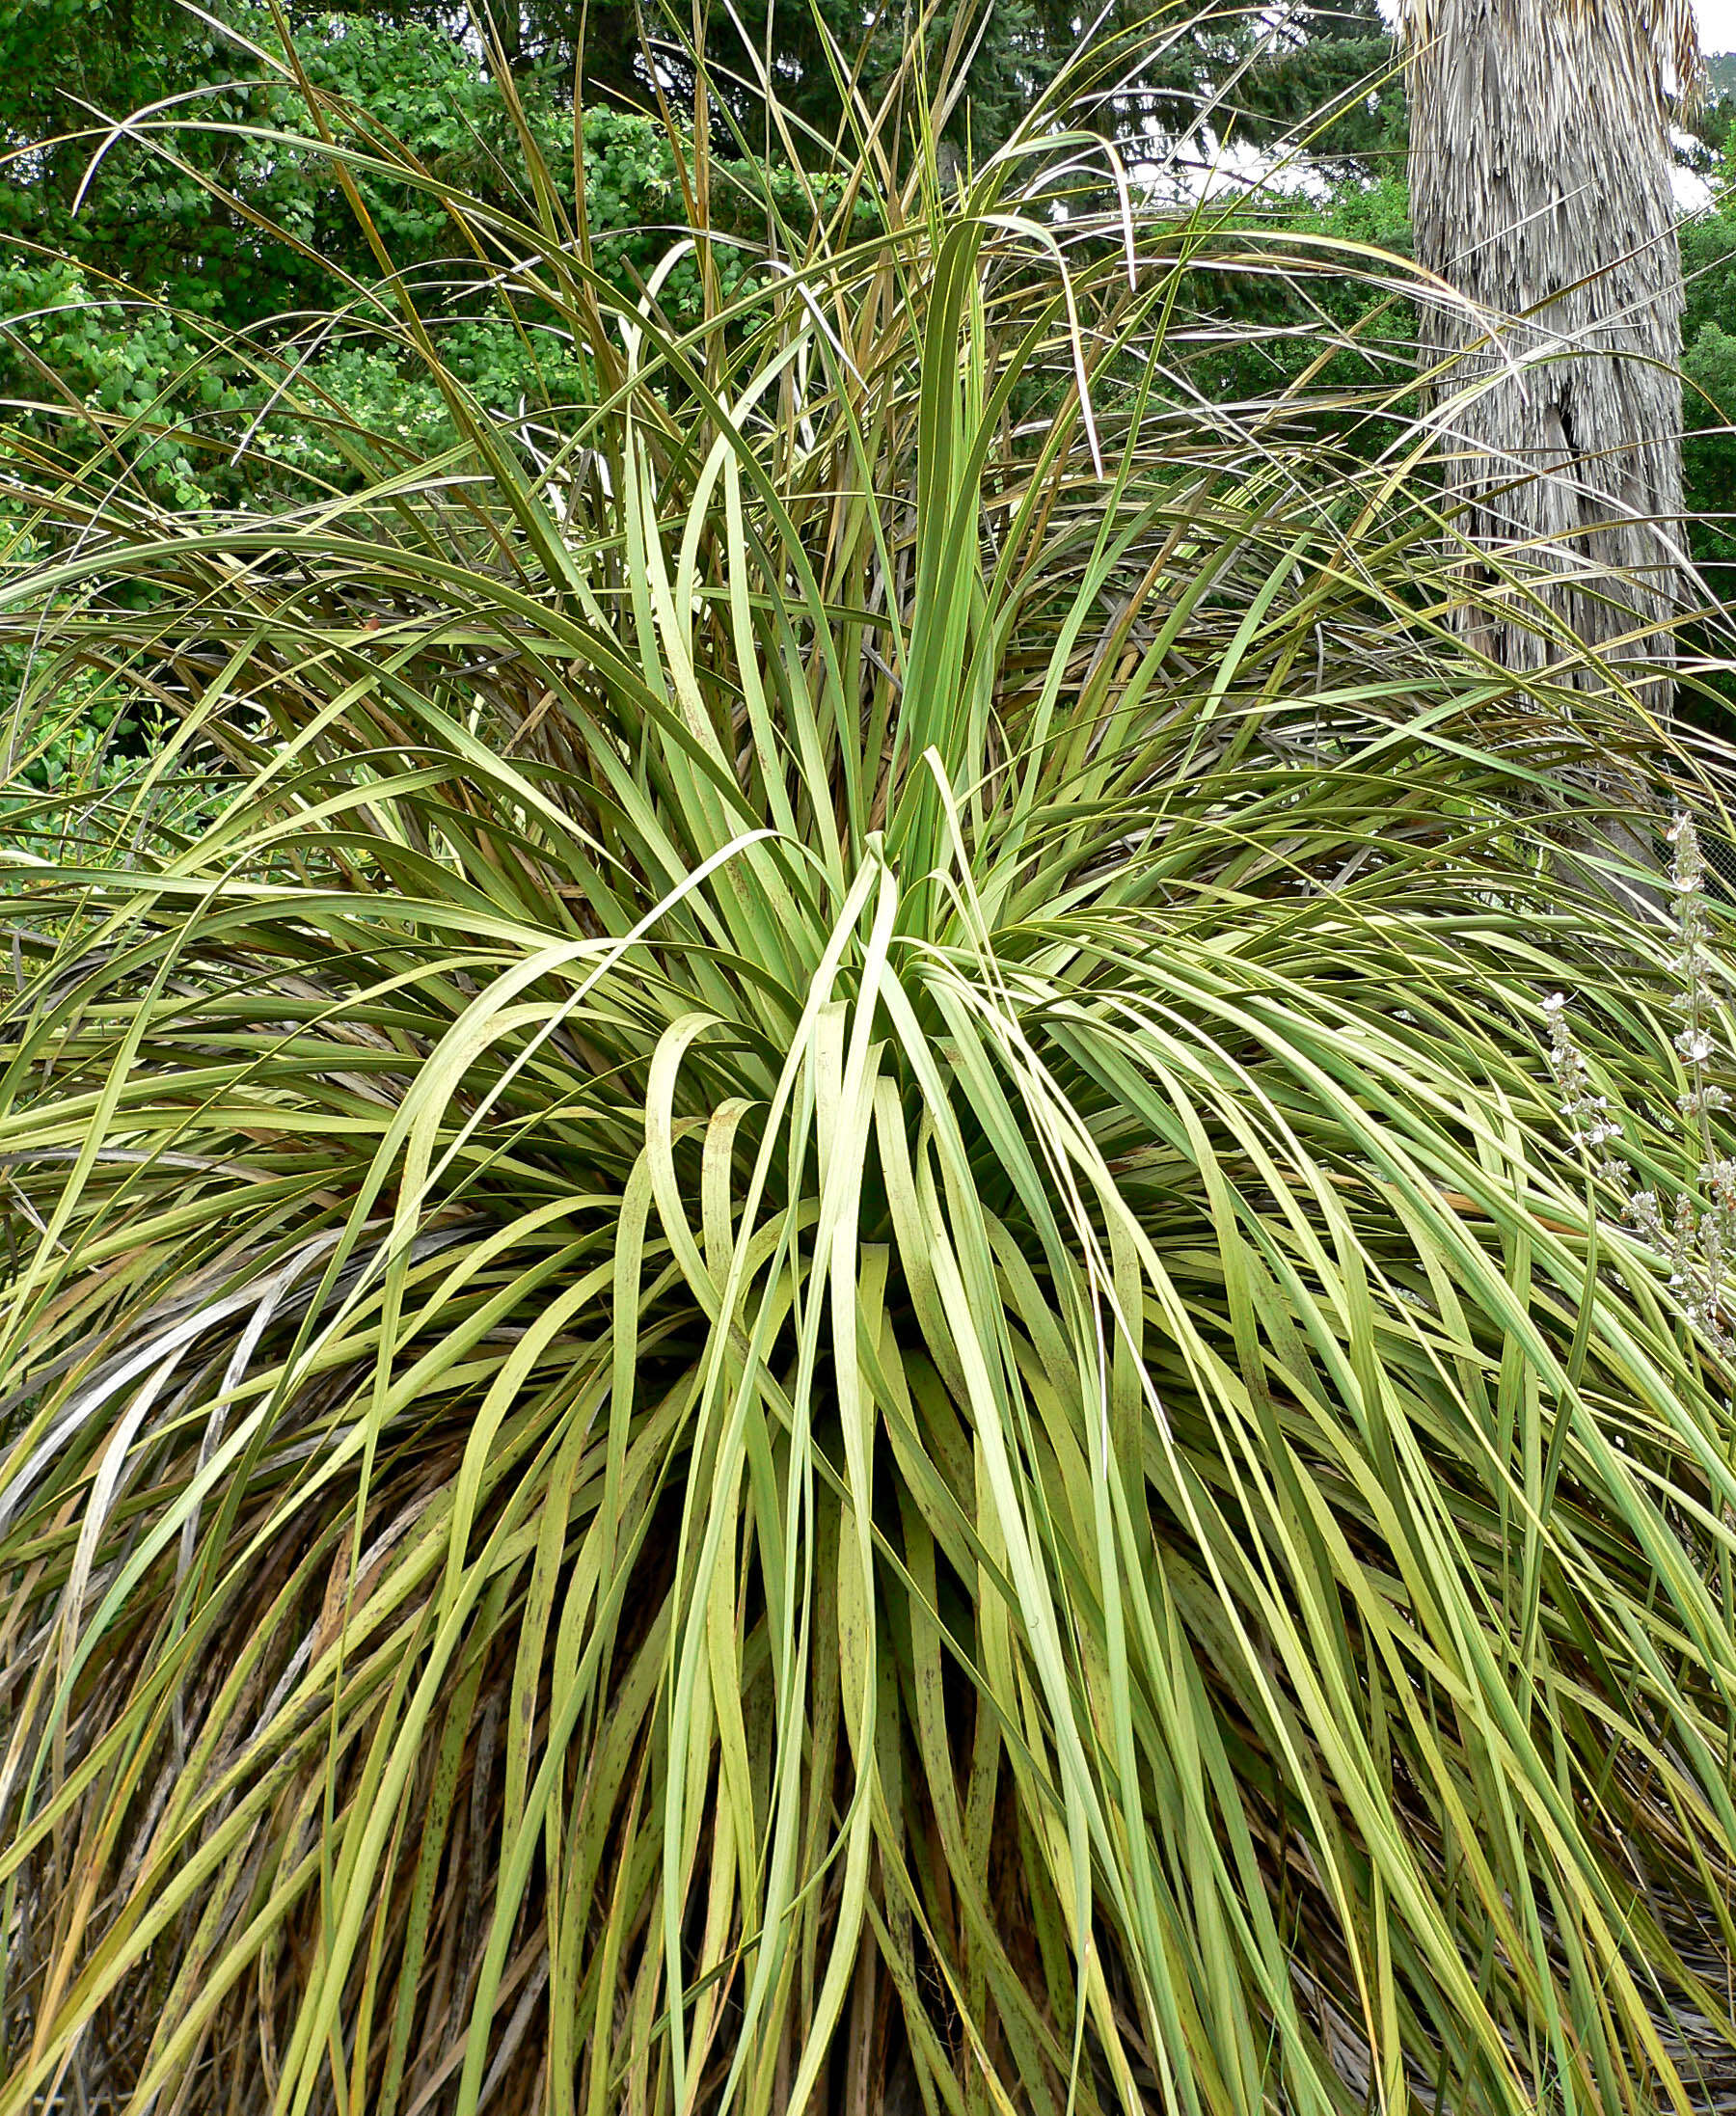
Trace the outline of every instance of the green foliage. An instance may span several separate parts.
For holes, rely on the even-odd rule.
[[[1684,319],[1684,466],[1693,550],[1722,593],[1728,593],[1724,569],[1736,561],[1736,371],[1731,334],[1736,332],[1736,192],[1730,188],[1735,170],[1726,148],[1722,167],[1716,172],[1714,206],[1684,219],[1679,231],[1689,302]]]
[[[1330,0],[1326,6],[1301,5],[1280,18],[1278,34],[1262,50],[1245,82],[1234,94],[1237,114],[1234,136],[1266,146],[1276,140],[1303,140],[1332,176],[1402,179],[1408,129],[1403,81],[1393,33],[1376,0]]]
[[[1197,385],[1217,401],[1258,402],[1308,378],[1360,405],[1381,385],[1403,393],[1415,373],[1416,312],[1403,287],[1395,287],[1387,259],[1409,255],[1411,244],[1407,191],[1402,176],[1346,180],[1323,198],[1261,199],[1226,216],[1226,230],[1243,226],[1290,235],[1289,251],[1266,244],[1253,272],[1219,276],[1202,285],[1210,304],[1198,318],[1203,331],[1215,326],[1226,342],[1197,368]],[[1362,447],[1376,447],[1391,429],[1387,422],[1357,420]]]
[[[58,263],[39,268],[15,264],[0,275],[0,328],[41,377],[33,417],[14,433],[43,435],[63,460],[122,460],[160,502],[185,510],[248,496],[263,504],[354,481],[370,462],[435,455],[456,439],[445,397],[425,373],[406,369],[397,347],[375,328],[324,333],[328,348],[302,359],[303,340],[251,350],[226,346],[202,321],[155,304],[94,295],[76,265]],[[588,373],[560,341],[496,310],[467,316],[461,312],[434,321],[447,365],[479,405],[505,421],[533,407],[588,394]]]
[[[1329,2114],[1424,2102],[1467,2116],[1677,2108],[1730,2049],[1736,1419],[1728,1370],[1558,1124],[1539,1001],[1570,987],[1586,1063],[1629,1124],[1635,1170],[1673,1176],[1670,941],[1599,888],[1597,773],[1653,769],[1616,692],[1512,685],[1452,641],[1453,570],[1426,502],[1295,400],[1225,409],[1171,393],[1207,284],[1307,267],[1303,234],[1116,208],[1099,140],[1037,114],[1032,149],[954,190],[888,130],[867,234],[840,202],[744,303],[701,270],[691,322],[586,269],[546,165],[528,219],[482,199],[461,231],[595,381],[514,434],[407,317],[394,349],[445,406],[450,448],[386,465],[367,413],[345,489],[282,508],[176,515],[125,463],[20,469],[30,539],[0,577],[0,638],[31,662],[23,731],[76,683],[174,717],[153,772],[222,756],[230,779],[205,828],[111,859],[8,856],[20,976],[0,1023],[6,1261],[0,1327],[2,2116],[65,2096],[128,2111],[924,2109]],[[717,184],[672,132],[701,233]],[[445,194],[382,158],[357,180]],[[1066,219],[1043,178],[1079,158]]]
[[[223,798],[223,775],[208,759],[202,768],[166,772],[156,767],[148,753],[163,736],[157,720],[126,718],[88,681],[66,685],[49,715],[21,743],[15,715],[6,770],[0,776],[0,829],[11,852],[24,863],[128,867],[144,855],[171,856],[204,827]]]
[[[296,317],[325,313],[378,271],[330,162],[319,149],[314,105],[266,73],[259,59],[171,10],[165,22],[147,14],[135,28],[135,69],[80,85],[147,101],[175,90],[192,97],[157,122],[170,128],[104,153],[75,216],[69,206],[99,135],[27,157],[10,207],[14,232],[30,242],[0,273],[0,390],[35,410],[24,430],[74,461],[116,448],[175,506],[193,507],[281,484],[279,467],[340,479],[350,473],[322,439],[325,400],[355,421],[373,414],[380,439],[438,448],[446,438],[435,394],[409,376],[399,395],[377,345],[378,306],[309,334]],[[329,125],[385,129],[435,182],[485,183],[511,130],[499,95],[453,41],[353,16],[324,15],[309,25],[301,56]],[[572,366],[553,347],[533,344],[448,260],[453,234],[438,195],[395,181],[378,165],[361,177],[360,203],[405,270],[445,285],[454,363],[494,409],[577,387]],[[314,417],[298,425],[280,410],[238,463],[235,448],[291,371]],[[71,87],[40,64],[20,69],[41,103],[60,100]],[[238,76],[268,84],[212,97],[203,87]],[[260,11],[232,17],[270,44],[269,17]],[[241,118],[271,131],[236,133]]]
[[[111,743],[123,743],[140,732],[140,721],[123,716],[116,700],[87,685],[69,687],[59,701],[60,710],[53,723],[40,733],[32,755],[15,768],[19,779],[26,785],[47,791],[60,789],[70,778],[75,785],[99,784],[124,763],[109,754]]]
[[[0,138],[31,147],[14,160],[0,208],[0,232],[123,286],[234,330],[293,310],[330,307],[344,276],[374,276],[370,251],[329,163],[318,151],[315,121],[294,85],[266,63],[278,47],[269,9],[235,0],[221,13],[231,36],[174,4],[79,8],[79,28],[58,18],[70,0],[21,0],[0,39]],[[484,188],[510,131],[498,95],[460,42],[420,29],[333,13],[306,23],[299,52],[311,83],[324,95],[366,109],[423,166],[467,189]],[[450,233],[436,199],[377,175],[363,185],[366,207],[405,268],[444,255]],[[101,153],[108,122],[149,108],[155,117]],[[272,240],[260,220],[293,239]]]
[[[1160,14],[1142,0],[1111,0],[1083,20],[1066,0],[933,0],[862,10],[846,0],[814,0],[796,8],[750,0],[729,10],[639,9],[618,0],[526,0],[487,11],[522,63],[532,54],[558,68],[570,65],[583,29],[584,74],[593,94],[619,106],[644,108],[654,93],[643,52],[648,39],[682,102],[692,92],[695,24],[705,29],[712,95],[731,110],[752,146],[773,160],[785,151],[826,167],[827,145],[861,122],[846,115],[859,100],[871,114],[897,88],[910,116],[918,100],[915,79],[904,73],[908,55],[918,42],[927,54],[929,82],[946,74],[964,88],[943,128],[954,144],[986,157],[1001,145],[1073,55],[1083,29],[1108,49]],[[1149,37],[1141,46],[1161,88],[1191,88],[1206,41],[1237,18],[1227,13],[1216,24],[1173,12],[1166,26],[1179,41],[1171,49]]]
[[[1736,339],[1715,320],[1706,320],[1697,330],[1684,354],[1684,419],[1690,434],[1684,445],[1684,468],[1690,502],[1695,512],[1691,530],[1695,555],[1722,580],[1729,578],[1722,570],[1736,563],[1736,438],[1729,430],[1736,414]]]
[[[1340,272],[1282,271],[1267,258],[1258,275],[1225,276],[1211,285],[1197,326],[1226,341],[1197,366],[1195,380],[1211,397],[1228,402],[1250,401],[1305,376],[1357,398],[1382,380],[1398,391],[1414,368],[1415,309],[1379,272],[1361,268],[1367,249],[1406,257],[1412,250],[1406,184],[1401,175],[1370,177],[1351,174],[1319,198],[1260,199],[1232,216],[1252,226],[1291,229],[1312,261],[1320,243],[1342,246]],[[1736,169],[1725,163],[1710,205],[1682,219],[1679,231],[1688,298],[1684,318],[1684,464],[1691,551],[1718,593],[1726,593],[1726,568],[1736,561]],[[1398,429],[1391,420],[1356,415],[1343,428],[1362,450],[1382,447]]]
[[[503,419],[590,393],[588,370],[550,330],[533,297],[507,312],[464,248],[443,201],[454,186],[520,206],[503,173],[522,122],[565,213],[574,213],[574,117],[546,81],[527,83],[510,103],[460,44],[415,26],[326,14],[308,23],[298,55],[310,87],[307,100],[282,81],[250,94],[271,133],[236,141],[204,100],[163,123],[152,149],[123,145],[102,158],[88,201],[73,220],[56,212],[54,183],[26,184],[14,204],[32,244],[0,266],[0,390],[29,415],[18,428],[71,462],[118,451],[165,502],[183,509],[248,497],[259,502],[359,475],[354,448],[365,429],[363,460],[447,448],[454,436],[439,391],[389,337],[394,301],[367,297],[378,266],[319,142],[321,128],[355,145],[357,203],[435,322],[444,363],[479,403]],[[583,114],[586,222],[598,272],[636,301],[675,245],[689,216],[675,144],[660,121],[600,106]],[[845,179],[737,158],[719,164],[708,265],[722,299],[747,292],[781,230],[837,205]],[[703,307],[700,262],[689,255],[663,271],[658,303],[671,322],[696,322]],[[260,72],[270,35],[258,55],[223,54]],[[873,200],[860,198],[854,224],[874,226]]]

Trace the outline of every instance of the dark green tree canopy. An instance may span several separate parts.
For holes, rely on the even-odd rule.
[[[21,0],[0,19],[0,139],[14,155],[0,196],[0,238],[74,259],[94,273],[234,324],[317,305],[334,294],[328,265],[366,280],[375,266],[328,166],[316,152],[262,148],[238,128],[265,123],[295,136],[311,129],[298,95],[272,87],[270,68],[249,45],[276,51],[274,18],[257,0],[215,0],[230,38],[175,0]],[[1373,0],[1299,8],[1281,24],[1244,11],[1171,25],[1138,0],[1110,0],[1089,18],[1065,0],[946,0],[926,12],[909,0],[870,12],[844,0],[748,0],[705,15],[707,59],[733,107],[718,114],[717,149],[784,160],[791,148],[818,166],[847,122],[850,85],[876,109],[919,37],[937,74],[949,50],[969,50],[965,95],[952,106],[946,130],[956,149],[981,161],[1039,99],[1082,41],[1089,41],[1104,93],[1095,122],[1136,138],[1145,126],[1180,130],[1213,97],[1212,132],[1265,144],[1324,104],[1340,108],[1329,147],[1367,160],[1402,144],[1401,103],[1391,80],[1391,43]],[[303,0],[287,13],[313,85],[365,112],[423,164],[467,192],[487,196],[511,159],[480,20],[448,0],[357,0],[317,8]],[[661,87],[677,109],[691,108],[692,19],[612,0],[525,0],[489,17],[528,111],[553,124],[568,106],[582,21],[585,104],[649,113]],[[425,203],[375,191],[366,203],[400,268],[441,254],[447,232]],[[117,141],[93,164],[103,122],[151,111],[151,136]],[[796,129],[771,135],[758,87],[768,78]],[[261,237],[259,220],[289,232],[300,252]]]

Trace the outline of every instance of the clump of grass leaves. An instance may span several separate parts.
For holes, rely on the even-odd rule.
[[[1619,684],[1514,687],[1474,655],[1424,473],[1343,443],[1369,405],[1205,405],[1187,382],[1224,275],[1387,267],[1140,203],[1099,138],[1044,113],[988,168],[943,179],[914,72],[854,122],[834,186],[724,304],[707,271],[719,95],[684,149],[706,319],[684,332],[600,277],[528,129],[522,203],[466,203],[332,111],[333,166],[430,189],[491,297],[595,377],[591,400],[491,421],[440,362],[436,290],[393,285],[367,326],[444,393],[459,443],[437,462],[387,464],[275,514],[164,518],[125,457],[19,478],[35,554],[0,583],[29,709],[82,679],[174,716],[156,771],[196,758],[221,793],[208,825],[121,860],[7,855],[16,976],[0,1033],[6,1261],[0,1418],[0,2110],[679,2112],[1689,2108],[1730,2046],[1736,1430],[1728,1371],[1561,1133],[1536,1028],[1542,996],[1569,990],[1582,1046],[1616,1101],[1670,1107],[1670,940],[1587,875],[1596,790],[1660,768]]]

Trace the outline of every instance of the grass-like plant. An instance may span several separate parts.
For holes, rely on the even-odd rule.
[[[530,139],[524,217],[446,202],[479,271],[595,376],[594,401],[501,426],[471,405],[412,291],[381,331],[446,393],[459,446],[438,462],[383,467],[285,514],[166,520],[114,464],[30,484],[38,554],[0,582],[29,704],[85,671],[176,718],[155,772],[223,758],[228,794],[185,845],[73,863],[7,855],[14,983],[0,1032],[0,2110],[680,2112],[1689,2108],[1730,2039],[1736,1430],[1728,1374],[1560,1127],[1540,1001],[1568,989],[1583,1063],[1627,1119],[1639,1174],[1669,1152],[1669,942],[1584,879],[1592,792],[1631,736],[1617,697],[1518,691],[1466,649],[1420,475],[1327,447],[1303,406],[1210,408],[1188,396],[1186,330],[1218,269],[1264,269],[1281,248],[1139,208],[1093,137],[1041,128],[954,189],[906,103],[864,117],[850,182],[686,334],[601,281]],[[707,270],[707,149],[691,161],[692,256]],[[333,124],[335,157],[387,152]]]

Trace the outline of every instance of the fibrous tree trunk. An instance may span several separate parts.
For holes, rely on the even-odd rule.
[[[1575,640],[1608,662],[1668,666],[1670,636],[1658,627],[1680,603],[1681,408],[1678,370],[1683,292],[1668,147],[1671,97],[1697,92],[1701,62],[1689,0],[1410,0],[1406,22],[1411,117],[1410,185],[1418,260],[1466,301],[1427,300],[1422,336],[1432,364],[1457,529],[1504,573],[1531,574],[1543,608],[1515,592],[1512,622],[1478,620],[1475,641],[1505,667],[1522,672],[1549,668],[1583,683]]]

